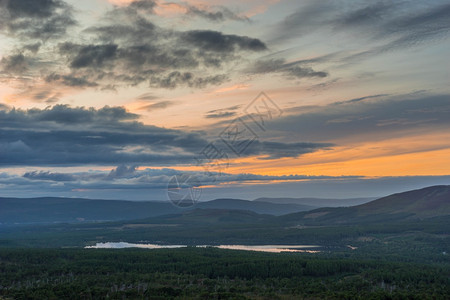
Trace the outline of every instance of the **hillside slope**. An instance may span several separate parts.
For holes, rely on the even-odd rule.
[[[266,202],[280,204],[291,204],[304,205],[318,208],[321,207],[345,207],[358,205],[366,203],[374,200],[377,198],[355,198],[341,199],[319,198],[258,198],[253,201],[256,202]]]
[[[261,214],[282,215],[295,212],[308,211],[317,208],[312,206],[298,204],[286,203],[275,203],[259,201],[252,201],[236,199],[217,199],[211,201],[199,203],[195,208],[216,209],[246,210]]]
[[[321,208],[311,211],[291,214],[279,217],[279,221],[302,225],[319,225],[342,224],[369,223],[390,221],[415,218],[420,219],[450,215],[450,186],[434,186],[426,188],[395,194],[372,201],[368,203],[351,207],[331,208]]]

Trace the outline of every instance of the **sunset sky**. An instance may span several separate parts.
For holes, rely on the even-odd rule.
[[[203,1],[105,0],[0,0],[0,196],[32,197],[55,196],[135,200],[167,200],[167,185],[174,175],[194,176],[202,187],[202,201],[218,198],[299,197],[323,197],[332,198],[375,197],[436,184],[450,184],[450,2],[444,1],[260,0]]]

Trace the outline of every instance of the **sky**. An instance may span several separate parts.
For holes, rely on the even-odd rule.
[[[203,201],[217,198],[302,197],[340,198],[375,197],[432,185],[450,184],[450,2],[437,0],[424,1],[274,0],[207,1],[131,0],[0,0],[0,197],[30,197],[53,196],[108,199],[169,201],[177,191],[172,184],[183,180],[188,193],[195,191],[195,200]]]

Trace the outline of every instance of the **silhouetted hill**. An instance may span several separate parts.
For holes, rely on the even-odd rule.
[[[448,215],[450,214],[450,186],[434,186],[416,190],[395,194],[358,206],[359,213],[369,214],[378,213],[412,213],[421,218]]]
[[[358,205],[366,203],[376,199],[377,198],[356,198],[340,199],[318,198],[260,198],[253,200],[256,202],[266,202],[280,204],[291,204],[304,205],[317,208],[322,207],[345,207]]]
[[[368,203],[352,207],[332,208],[320,208],[312,211],[290,214],[279,218],[280,221],[287,222],[298,225],[319,225],[342,224],[368,223],[392,221],[404,219],[424,218],[450,215],[450,186],[432,186],[432,187],[395,194],[372,201]]]
[[[197,208],[218,209],[248,210],[261,214],[282,215],[295,212],[308,211],[317,208],[312,206],[298,204],[286,203],[288,204],[280,203],[274,203],[259,201],[252,201],[236,199],[219,199],[210,201],[197,204]]]
[[[275,218],[273,215],[264,214],[260,214],[247,210],[223,209],[196,209],[192,210],[189,210],[179,214],[167,215],[155,217],[148,220],[152,223],[160,223],[197,225],[230,223],[234,224],[251,223],[256,223],[261,222]]]
[[[83,222],[88,221],[101,221],[120,220],[144,218],[166,214],[175,213],[180,210],[166,202],[141,202],[110,200],[97,200],[74,198],[67,198],[45,197],[43,198],[30,198],[26,199],[18,198],[0,198],[0,223],[4,224],[25,223]]]
[[[219,199],[207,202],[203,202],[187,210],[199,209],[210,210],[223,210],[227,211],[238,210],[258,214],[280,216],[277,221],[297,225],[318,225],[367,223],[416,218],[426,218],[450,214],[450,186],[435,186],[422,189],[392,195],[360,205],[349,207],[321,208],[313,210],[310,206],[288,203],[275,203],[234,199]],[[28,199],[10,198],[0,198],[0,224],[19,224],[52,223],[64,222],[68,223],[91,222],[145,219],[165,215],[170,215],[187,213],[192,219],[195,215],[188,214],[193,213],[173,206],[170,202],[136,202],[130,201],[63,198],[32,198]],[[243,221],[234,212],[234,215],[229,217],[238,223]],[[325,199],[329,201],[340,201],[338,200]]]
[[[65,198],[45,197],[43,198],[31,198],[27,199],[15,198],[0,198],[0,224],[23,224],[46,223],[58,223],[91,222],[140,219],[170,214],[175,214],[198,208],[211,209],[221,209],[244,210],[262,214],[280,215],[314,209],[304,205],[290,204],[278,204],[235,199],[220,199],[206,202],[202,202],[195,206],[187,209],[181,209],[174,206],[168,201],[163,202],[151,201],[142,202],[114,200],[98,200],[75,198]]]

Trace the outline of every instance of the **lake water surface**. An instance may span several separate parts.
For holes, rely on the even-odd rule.
[[[299,252],[316,253],[321,251],[315,249],[321,247],[316,245],[198,245],[194,247],[200,247],[204,248],[209,247],[213,247],[223,249],[255,251],[270,252],[274,253],[287,252]],[[85,248],[110,249],[137,248],[154,249],[173,248],[183,248],[188,246],[186,245],[170,245],[148,244],[142,244],[122,242],[108,242],[104,243],[97,243],[93,246],[86,246]]]

